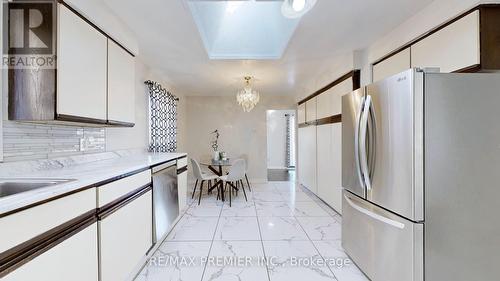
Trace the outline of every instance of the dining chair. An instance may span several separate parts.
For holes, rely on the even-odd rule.
[[[245,160],[245,180],[246,180],[249,191],[251,192],[251,188],[247,174],[248,174],[248,155],[244,154],[240,156],[242,157],[241,158]]]
[[[212,188],[212,181],[214,181],[214,185],[219,176],[215,175],[209,175],[205,173],[203,173],[201,168],[199,164],[195,159],[191,158],[191,162],[192,166],[193,174],[196,180],[194,188],[192,195],[192,199],[193,199],[195,194],[198,183],[198,181],[201,181],[200,186],[198,205],[200,205],[202,194],[203,186],[204,182],[207,182],[208,188],[207,187],[208,190]],[[220,191],[218,187],[218,189],[218,194]]]
[[[243,180],[245,176],[245,168],[246,164],[244,159],[236,159],[232,164],[229,170],[228,174],[219,177],[219,179],[223,181],[225,189],[228,185],[230,186],[229,191],[229,197],[230,207],[232,204],[232,193],[233,189],[238,191],[238,186],[241,184],[245,199],[247,202],[247,196],[245,190],[243,186]]]

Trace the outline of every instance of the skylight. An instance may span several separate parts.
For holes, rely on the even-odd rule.
[[[279,59],[283,54],[298,24],[300,19],[293,19],[285,18],[281,12],[282,1],[262,1],[246,0],[238,1],[188,0],[189,8],[194,19],[206,50],[210,59]]]

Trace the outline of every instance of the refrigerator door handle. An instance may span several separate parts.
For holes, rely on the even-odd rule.
[[[344,194],[345,199],[346,201],[351,207],[359,212],[364,214],[376,220],[399,229],[404,229],[405,225],[402,223],[388,218],[381,215],[377,214],[358,205],[351,200],[348,196]]]
[[[360,150],[360,163],[363,179],[365,185],[367,190],[371,190],[371,186],[370,175],[368,166],[368,162],[366,142],[368,126],[368,119],[370,111],[371,103],[371,96],[367,95],[365,99],[363,109],[363,113],[361,119],[359,142],[358,150]]]
[[[359,107],[357,111],[357,117],[355,131],[355,138],[354,136],[355,143],[354,147],[355,157],[355,162],[356,170],[360,184],[364,187],[364,182],[360,164],[359,140],[359,137],[360,125],[363,113],[363,107],[364,101],[359,104]]]

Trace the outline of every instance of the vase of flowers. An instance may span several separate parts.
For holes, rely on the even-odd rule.
[[[215,136],[214,140],[212,142],[213,156],[213,160],[216,161],[220,160],[220,154],[218,148],[219,148],[218,143],[218,139],[220,135],[217,129],[211,133]]]

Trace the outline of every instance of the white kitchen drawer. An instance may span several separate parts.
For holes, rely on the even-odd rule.
[[[99,221],[101,276],[101,281],[108,281],[125,280],[138,265],[138,264],[152,246],[152,191],[147,192],[129,203],[108,216]]]
[[[97,187],[98,197],[98,208],[102,207],[123,196],[151,182],[151,170],[149,169],[144,171],[127,177],[122,179],[117,180],[107,184]]]
[[[0,219],[0,253],[45,232],[50,230],[68,221],[96,208],[96,195],[95,188],[91,188],[86,190],[54,200],[4,217]]]
[[[181,168],[187,166],[188,162],[187,161],[187,157],[184,157],[177,160],[177,168]]]
[[[44,280],[57,281],[98,281],[98,262],[97,223],[94,223],[45,252],[35,258],[4,277],[2,280],[7,281],[40,281]]]

